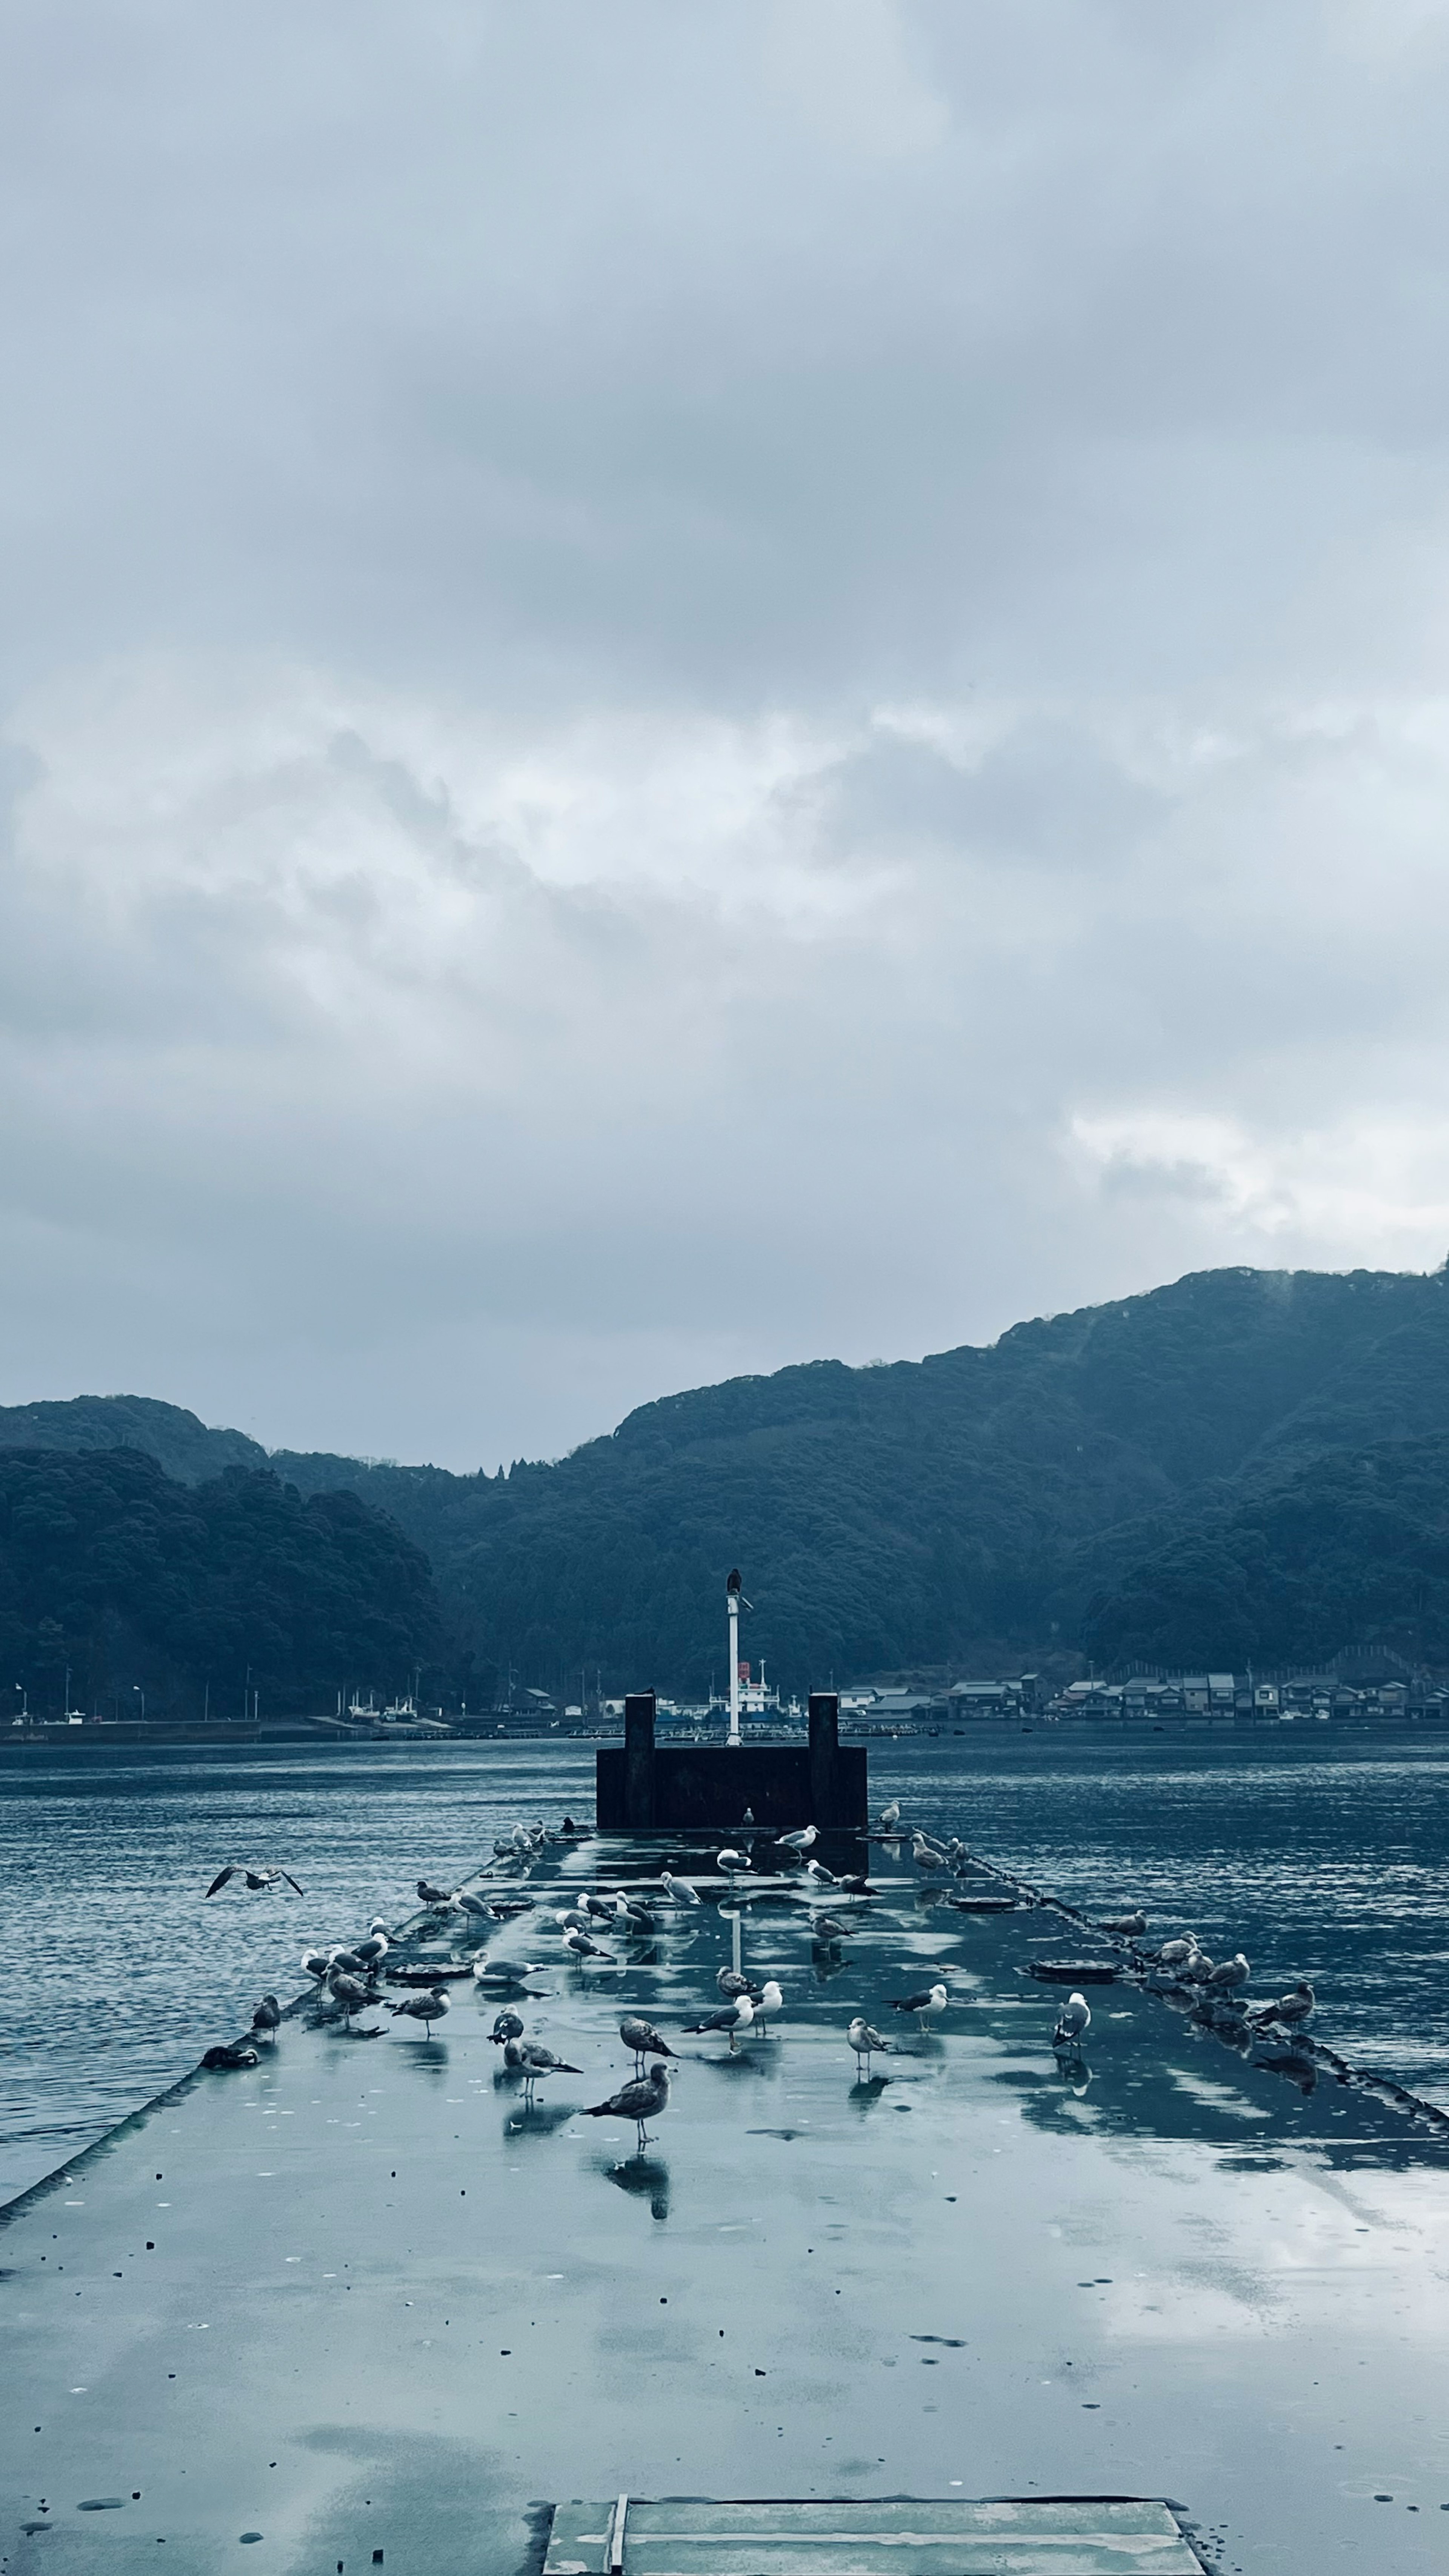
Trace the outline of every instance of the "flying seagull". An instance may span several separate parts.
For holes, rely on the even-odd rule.
[[[916,2016],[920,2029],[927,2028],[927,2016],[937,2014],[946,2008],[948,2000],[947,1986],[942,1980],[927,1989],[920,1990],[902,1999],[889,1999],[890,2008],[898,2012]]]
[[[870,2073],[870,2059],[873,2051],[890,2053],[893,2045],[874,2029],[863,2016],[857,2015],[849,2023],[846,2034],[848,2043],[856,2055],[858,2078],[863,2060],[867,2079]]]
[[[1091,2024],[1092,2014],[1084,1996],[1080,1991],[1073,1991],[1059,2015],[1052,2037],[1052,2045],[1055,2050],[1078,2054],[1086,2031]]]
[[[221,1869],[205,1892],[207,1898],[213,1897],[235,1877],[241,1877],[248,1892],[268,1892],[282,1880],[298,1894],[306,1893],[286,1870],[276,1866],[229,1863]]]
[[[645,2057],[673,2058],[677,2055],[653,2026],[642,2018],[630,2014],[620,2022],[620,2038],[635,2056],[636,2076],[643,2076]]]
[[[422,2022],[425,2028],[425,2036],[430,2044],[433,2038],[432,2024],[449,2012],[449,1998],[439,1986],[429,1990],[409,1997],[402,2002],[391,2004],[388,2008],[394,2016],[406,2016]]]
[[[648,2119],[659,2115],[668,2107],[671,2070],[662,2063],[652,2067],[646,2076],[632,2080],[600,2104],[587,2107],[584,2116],[616,2118],[636,2122],[638,2148],[641,2153],[649,2142],[646,2125]]]

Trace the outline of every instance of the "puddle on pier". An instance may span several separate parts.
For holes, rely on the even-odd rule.
[[[290,2021],[255,2071],[204,2078],[125,2127],[13,2213],[4,2236],[6,2550],[71,2574],[169,2563],[206,2576],[246,2546],[280,2571],[385,2566],[392,2576],[503,2576],[528,2557],[530,2500],[596,2494],[1140,2493],[1176,2496],[1251,2576],[1368,2563],[1390,2575],[1443,2562],[1449,2453],[1442,2419],[1449,2156],[1400,2114],[1325,2077],[1264,2070],[1134,1989],[1097,1987],[1080,2065],[1059,2070],[1048,2041],[1062,1993],[1021,1975],[1027,1960],[1069,1948],[1054,1917],[948,1914],[895,1862],[876,1862],[875,1901],[806,1900],[804,1879],[665,1909],[647,1942],[600,1936],[619,1964],[574,1966],[545,1910],[580,1890],[689,1869],[689,1852],[591,1842],[526,1882],[539,1904],[491,1937],[489,1962],[519,1969],[529,2030],[584,2072],[550,2080],[531,2110],[488,2039],[499,1998],[454,1983],[440,2037],[388,2016],[372,2042]],[[580,2116],[629,2075],[619,2010],[655,2020],[681,2054],[671,2099],[640,2156],[632,2127]],[[778,1978],[786,2002],[767,2039],[681,2035],[711,2008],[737,1933],[748,1972]],[[929,2033],[888,2008],[943,1969],[952,2001]],[[858,2081],[844,2027],[860,2010],[898,2043]],[[811,1939],[821,1905],[859,1928],[835,1945]]]

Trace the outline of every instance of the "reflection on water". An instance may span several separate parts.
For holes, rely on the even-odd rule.
[[[668,2165],[662,2160],[640,2153],[622,2163],[611,2163],[601,2159],[595,2161],[594,2170],[621,2191],[648,2200],[652,2218],[659,2222],[667,2221],[670,2211],[670,2178]]]

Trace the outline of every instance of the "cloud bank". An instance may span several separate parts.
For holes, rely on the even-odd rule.
[[[717,8],[318,0],[226,18],[164,5],[49,2],[9,21],[8,334],[20,394],[0,418],[8,608],[1,652],[8,827],[0,886],[0,1240],[6,1400],[124,1387],[169,1395],[272,1441],[476,1463],[558,1451],[665,1388],[807,1356],[913,1354],[1213,1262],[1435,1265],[1449,1249],[1445,247],[1449,8],[977,5],[761,0]]]

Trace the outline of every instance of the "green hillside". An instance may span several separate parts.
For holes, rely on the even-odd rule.
[[[148,1715],[201,1713],[209,1684],[213,1713],[241,1717],[248,1677],[266,1713],[330,1708],[338,1689],[359,1682],[396,1690],[439,1653],[438,1607],[427,1559],[397,1528],[345,1491],[305,1499],[271,1473],[232,1467],[211,1482],[186,1486],[134,1448],[93,1451],[0,1449],[0,1646],[7,1688],[21,1681],[36,1714],[61,1713],[68,1666],[72,1706],[109,1715],[136,1715],[144,1692]]]
[[[1269,1669],[1324,1663],[1346,1650],[1380,1646],[1416,1665],[1449,1666],[1449,1436],[1438,1434],[1316,1456],[1283,1483],[1198,1515],[1167,1544],[1131,1566],[1115,1586],[1090,1602],[1082,1627],[1085,1645],[1103,1662],[1248,1665]]]
[[[1059,1645],[1144,1634],[1143,1570],[1235,1503],[1290,1487],[1312,1462],[1349,1449],[1449,1432],[1449,1283],[1443,1275],[1267,1273],[1236,1269],[1197,1274],[1144,1295],[1013,1328],[994,1345],[859,1370],[826,1360],[661,1399],[557,1463],[521,1463],[497,1478],[281,1452],[270,1463],[305,1495],[346,1488],[391,1517],[430,1557],[472,1698],[503,1676],[576,1692],[581,1665],[613,1686],[701,1687],[718,1667],[719,1596],[728,1566],[740,1562],[754,1606],[744,1643],[788,1684],[914,1666],[979,1666]],[[24,1409],[80,1448],[117,1436],[196,1459],[199,1441],[240,1439],[131,1398]],[[1166,1613],[1154,1633],[1164,1660],[1204,1655],[1200,1626]],[[1129,1584],[1132,1616],[1106,1607]],[[20,1417],[0,1414],[0,1446]]]

